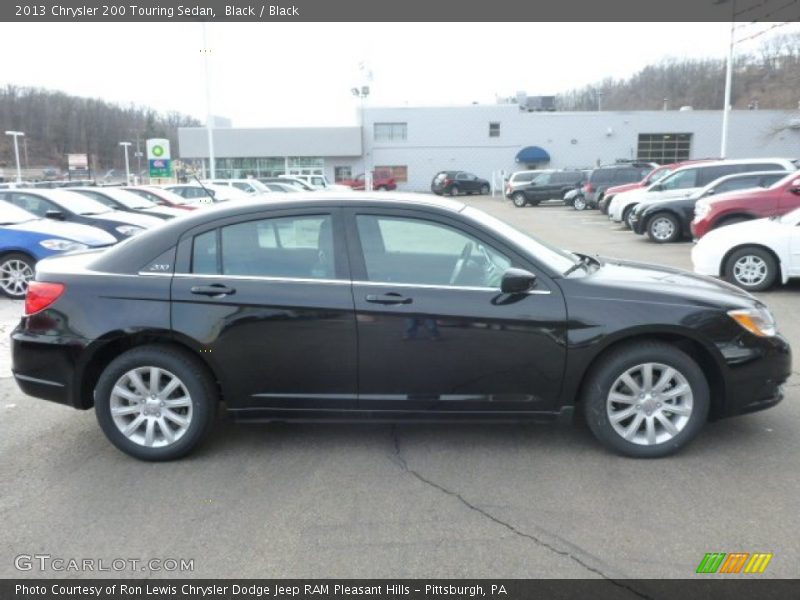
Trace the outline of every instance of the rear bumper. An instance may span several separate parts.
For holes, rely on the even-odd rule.
[[[19,389],[27,395],[46,400],[79,408],[83,408],[77,391],[76,376],[80,369],[79,360],[86,346],[86,341],[81,339],[66,339],[62,337],[33,335],[20,331],[19,327],[11,334],[12,372]]]

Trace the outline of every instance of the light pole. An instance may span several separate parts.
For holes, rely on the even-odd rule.
[[[126,186],[131,184],[130,178],[130,174],[129,159],[128,148],[133,144],[130,142],[119,142],[119,146],[123,146],[124,150],[125,161],[126,177]]]
[[[215,179],[215,156],[214,158],[212,111],[210,79],[210,67],[208,57],[210,50],[207,43],[207,38],[206,23],[202,22],[203,49],[201,50],[204,58],[205,80],[207,112],[207,118],[206,123],[210,173],[210,179]]]
[[[361,138],[362,146],[362,157],[364,168],[365,191],[372,191],[372,171],[367,159],[366,136],[364,118],[364,106],[366,98],[369,96],[370,90],[369,86],[364,85],[360,87],[355,87],[351,89],[351,93],[360,99],[360,108],[359,112],[360,116]]]
[[[22,182],[20,159],[19,153],[18,138],[25,136],[24,132],[18,131],[5,131],[5,135],[13,136],[14,140],[14,145],[16,162],[17,178],[17,182],[18,184]]]

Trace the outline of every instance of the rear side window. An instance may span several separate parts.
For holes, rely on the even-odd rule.
[[[600,169],[593,171],[590,177],[590,182],[597,184],[609,183],[613,181],[614,174],[613,170],[609,169]]]
[[[217,230],[213,230],[208,232],[195,236],[193,243],[192,262],[192,272],[198,274],[218,274],[217,237]]]
[[[516,183],[521,183],[530,182],[534,176],[534,173],[527,172],[529,173],[517,173],[512,176],[511,180]]]
[[[620,184],[639,182],[644,176],[641,169],[637,168],[628,168],[624,169],[617,169],[614,178],[614,184]]]

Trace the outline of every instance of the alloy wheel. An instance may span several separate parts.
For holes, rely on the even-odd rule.
[[[0,264],[0,288],[11,297],[20,298],[25,296],[27,290],[28,282],[34,277],[34,272],[30,265],[20,259],[12,258]]]
[[[665,217],[657,217],[651,224],[651,230],[654,238],[660,241],[666,241],[671,239],[675,232],[675,227],[673,221]]]
[[[733,274],[736,281],[745,286],[751,287],[761,284],[768,277],[768,267],[765,261],[758,256],[752,255],[745,255],[740,258],[734,263]]]
[[[184,383],[174,374],[164,369],[153,366],[144,366],[127,371],[117,381],[111,390],[110,410],[113,421],[122,434],[137,445],[148,447],[164,447],[174,444],[188,431],[193,415],[193,405],[191,397]]]
[[[617,378],[611,387],[606,402],[607,417],[615,432],[626,441],[640,445],[651,446],[667,442],[679,434],[686,426],[691,418],[693,406],[693,391],[687,379],[679,370],[664,364],[648,362],[630,368]]]

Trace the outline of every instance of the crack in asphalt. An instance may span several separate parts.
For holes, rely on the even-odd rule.
[[[441,485],[427,478],[409,467],[401,452],[399,438],[396,425],[392,425],[391,431],[394,448],[393,462],[397,464],[406,472],[413,476],[421,482],[443,493],[456,499],[470,510],[477,513],[496,524],[502,526],[517,536],[527,539],[544,548],[554,553],[572,560],[586,570],[599,576],[613,585],[628,591],[636,596],[645,600],[653,600],[652,597],[608,575],[598,568],[591,565],[571,552],[559,548],[529,533],[520,530],[513,525],[504,521],[472,503],[466,499],[460,494]]]

